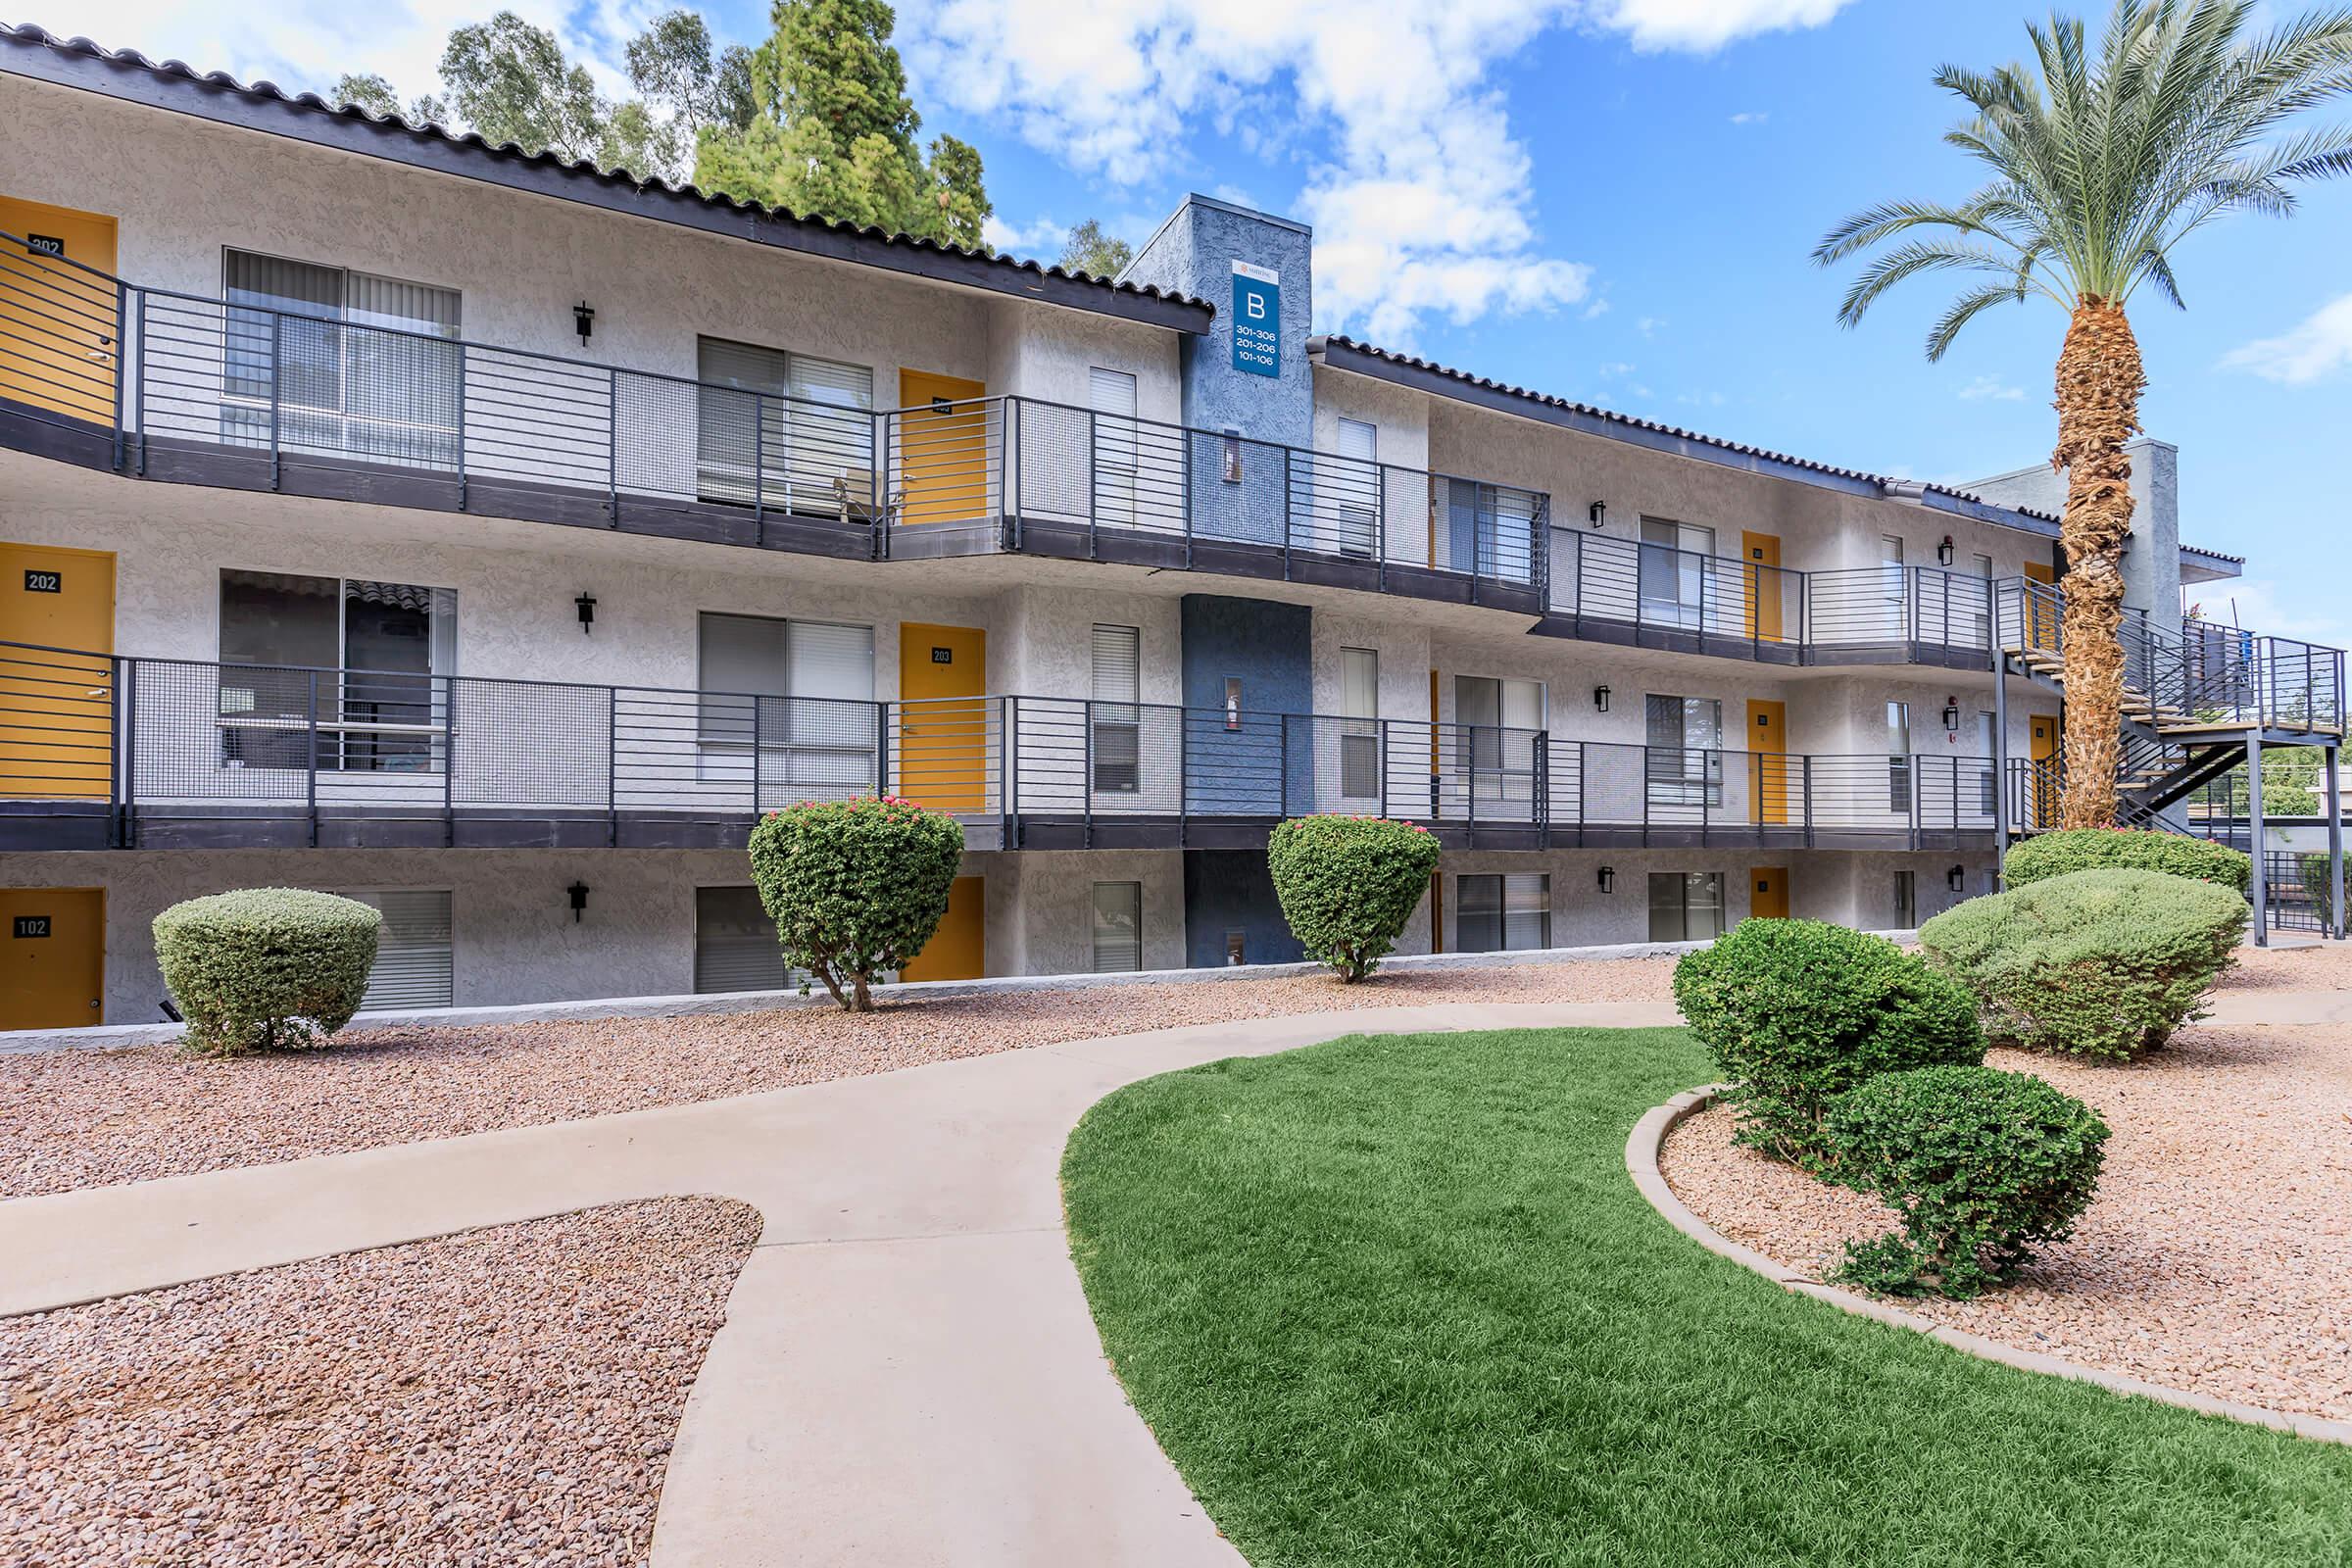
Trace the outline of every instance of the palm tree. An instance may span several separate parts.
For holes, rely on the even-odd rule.
[[[1984,165],[1989,179],[1961,203],[1892,202],[1850,216],[1813,253],[1824,267],[1924,229],[1877,253],[1844,296],[1838,319],[1852,328],[1885,291],[1915,274],[1949,271],[1982,274],[1934,325],[1925,347],[1936,362],[1976,316],[1997,304],[2046,297],[2071,316],[2054,376],[2059,428],[2052,466],[2068,474],[2061,537],[2067,564],[2064,627],[2067,705],[2063,826],[2113,825],[2123,680],[2121,565],[2134,509],[2124,443],[2138,431],[2144,367],[2126,309],[2141,283],[2180,308],[2172,254],[2188,236],[2227,213],[2291,214],[2296,182],[2352,173],[2352,126],[2290,130],[2288,122],[2352,91],[2352,9],[2311,14],[2258,38],[2249,29],[2250,0],[2117,0],[2095,58],[2080,21],[2054,16],[2046,25],[2028,24],[2036,70],[2011,65],[1986,74],[1947,65],[1935,77],[1974,112],[1943,138]]]

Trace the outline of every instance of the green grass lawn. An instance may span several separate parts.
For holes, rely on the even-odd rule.
[[[1269,1058],[1226,1061],[1131,1086],[1095,1107],[1071,1139],[1063,1169],[1075,1254],[1107,1348],[1137,1406],[1223,1531],[1258,1568],[1280,1565],[1822,1564],[2344,1564],[2352,1560],[2352,1452],[1995,1366],[1782,1291],[1675,1233],[1631,1187],[1622,1147],[1640,1112],[1711,1075],[1701,1053],[1681,1031],[1566,1031],[1348,1039]]]

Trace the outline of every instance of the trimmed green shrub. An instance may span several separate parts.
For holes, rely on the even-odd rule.
[[[1825,1123],[1838,1182],[1878,1196],[1901,1214],[1902,1230],[1870,1243],[1851,1243],[1837,1278],[1889,1294],[1935,1293],[1964,1298],[2006,1277],[2041,1244],[2065,1239],[2094,1194],[2109,1129],[2089,1106],[2032,1075],[1957,1064],[1882,1074],[1833,1101]]]
[[[361,1004],[377,953],[382,915],[368,905],[323,893],[283,888],[230,891],[175,904],[155,916],[153,930],[161,973],[189,1030],[184,1045],[197,1054],[222,1056],[316,1047],[346,1024]]]
[[[1928,961],[1963,982],[1982,1003],[1984,1029],[1992,1043],[2100,1059],[2127,1060],[2163,1045],[2179,1026],[2194,1017],[2207,989],[2232,962],[2250,911],[2246,900],[2224,886],[2142,870],[2117,869],[2079,872],[1964,903],[1928,921],[1919,934]]]
[[[775,922],[786,963],[817,977],[844,1010],[871,1011],[870,988],[877,976],[901,968],[922,951],[945,916],[963,848],[963,828],[954,816],[897,797],[867,797],[840,802],[808,802],[764,815],[752,829],[749,845],[752,874],[763,906]]]
[[[1288,819],[1272,830],[1268,854],[1270,874],[1288,925],[1310,958],[1332,967],[1347,984],[1372,973],[1394,945],[1428,888],[1442,852],[1435,836],[1419,825],[1377,817],[1320,815]]]
[[[2031,837],[2010,852],[2003,866],[2004,885],[2012,891],[2030,884],[2088,869],[2126,868],[2159,872],[2227,886],[2243,898],[2250,887],[2251,863],[2248,855],[2211,841],[2169,832],[2112,828],[2096,828],[2053,832]]]
[[[1880,1072],[1940,1064],[1981,1062],[1984,1050],[1974,1000],[1965,989],[1884,938],[1810,919],[1748,919],[1707,948],[1687,955],[1677,965],[1673,990],[1686,1021],[1731,1086],[1725,1097],[1740,1113],[1740,1141],[1780,1158],[1810,1166],[1825,1152],[1820,1124],[1830,1100]]]

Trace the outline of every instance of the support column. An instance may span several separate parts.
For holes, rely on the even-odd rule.
[[[1994,820],[1996,862],[1996,890],[2003,884],[2010,834],[2008,754],[2008,717],[2006,694],[2007,668],[1997,625],[1996,611],[1991,662],[1994,678]]]
[[[2245,744],[2248,776],[2249,849],[2251,862],[2250,899],[2253,908],[2255,945],[2265,948],[2269,945],[2267,900],[2268,895],[2264,844],[2263,799],[2261,769],[2262,748],[2258,732],[2248,732]]]
[[[2337,940],[2345,940],[2347,929],[2345,906],[2345,874],[2343,853],[2343,804],[2339,794],[2340,774],[2340,748],[2331,745],[2324,749],[2324,800],[2327,816],[2328,858],[2329,916],[2327,934]]]

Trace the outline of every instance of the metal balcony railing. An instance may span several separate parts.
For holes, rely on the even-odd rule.
[[[130,845],[635,844],[650,847],[738,843],[756,813],[803,801],[893,792],[958,814],[978,845],[1212,842],[1219,831],[1247,836],[1283,817],[1336,811],[1406,817],[1482,842],[1533,846],[1588,843],[1924,844],[1993,832],[1993,761],[1975,758],[1789,756],[1583,741],[1508,727],[1011,696],[874,702],[110,656],[0,643],[0,824],[102,820],[108,842]]]

